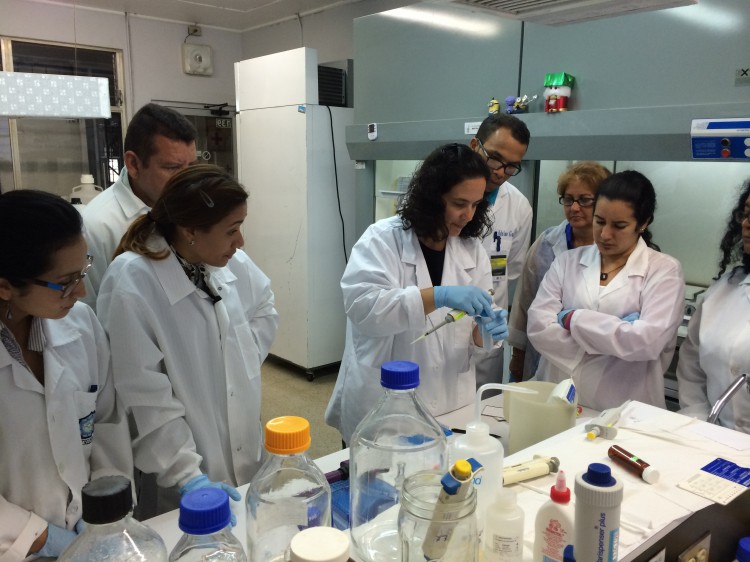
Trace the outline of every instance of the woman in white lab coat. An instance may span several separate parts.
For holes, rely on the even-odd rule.
[[[0,561],[20,561],[30,555],[57,557],[81,529],[81,489],[89,480],[107,475],[132,476],[132,459],[125,416],[117,409],[106,335],[90,307],[77,301],[86,293],[81,280],[92,263],[82,233],[82,221],[77,209],[54,194],[21,189],[0,195],[0,413]]]
[[[593,229],[595,245],[574,249],[562,254],[552,263],[529,310],[527,336],[542,356],[536,375],[537,379],[556,382],[572,377],[579,392],[579,403],[592,409],[601,410],[619,405],[629,398],[656,406],[665,407],[663,377],[674,353],[678,327],[682,318],[684,283],[681,266],[677,260],[660,252],[652,242],[649,230],[656,204],[656,196],[651,182],[637,171],[624,171],[611,176],[601,184],[596,198]]]
[[[742,374],[750,372],[750,179],[744,185],[721,243],[722,258],[716,282],[707,290],[703,300],[698,306],[690,321],[686,339],[680,347],[677,371],[679,399],[681,407],[680,413],[706,420],[712,407],[725,390]],[[720,412],[719,420],[722,425],[750,434],[750,394],[742,387]]]
[[[565,215],[565,220],[559,225],[546,229],[531,246],[527,252],[524,266],[516,288],[512,310],[509,320],[509,335],[508,342],[513,348],[509,369],[510,377],[515,382],[530,378],[535,374],[540,358],[539,354],[529,342],[526,333],[528,309],[533,301],[543,278],[555,258],[563,252],[575,248],[593,244],[593,206],[598,188],[602,181],[611,175],[610,171],[599,163],[591,161],[581,161],[569,166],[558,178],[557,193]]]
[[[160,490],[159,510],[167,509],[179,499],[176,494],[207,486],[224,487],[235,500],[240,498],[234,487],[248,482],[259,466],[261,447],[260,400],[261,396],[260,369],[276,333],[277,315],[269,280],[241,249],[244,242],[240,228],[247,214],[247,193],[231,176],[216,166],[194,165],[174,175],[149,213],[137,219],[126,233],[102,282],[96,310],[111,339],[115,385],[124,405],[131,412],[136,426],[133,447],[136,469],[155,474]]]
[[[482,341],[471,317],[482,314],[493,317],[487,326],[494,341],[507,337],[506,312],[493,310],[489,290],[492,285],[490,263],[480,240],[489,227],[488,204],[484,196],[488,170],[482,158],[465,145],[451,144],[438,148],[429,155],[414,175],[396,216],[382,220],[369,227],[356,244],[341,281],[347,322],[346,344],[338,379],[326,412],[326,421],[341,432],[347,443],[357,425],[381,396],[380,367],[385,361],[410,360],[420,364],[420,385],[417,392],[432,414],[439,415],[469,404],[475,395],[474,354],[482,352]],[[445,326],[421,341],[411,344],[415,339],[442,321],[451,309],[464,310],[468,316]]]

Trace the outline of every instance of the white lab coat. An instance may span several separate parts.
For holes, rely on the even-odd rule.
[[[33,375],[10,356],[4,345],[0,344],[0,499],[0,562],[22,561],[35,539],[46,529],[48,522],[71,530],[81,517],[81,489],[90,479],[117,474],[132,478],[132,458],[126,418],[117,407],[110,367],[110,355],[106,335],[91,309],[82,303],[77,303],[65,318],[41,321],[47,344],[43,354],[45,370],[45,386],[41,385]],[[94,432],[90,434],[92,417]]]
[[[182,486],[192,477],[204,472],[212,480],[238,485],[247,483],[258,468],[262,445],[260,415],[261,386],[260,371],[276,332],[278,318],[269,280],[242,250],[238,250],[224,269],[207,266],[209,288],[222,299],[216,304],[190,281],[173,253],[163,260],[152,260],[132,252],[126,252],[112,262],[102,283],[98,301],[98,314],[111,339],[115,385],[123,404],[132,414],[138,430],[133,442],[135,466],[143,472],[157,474],[157,484],[163,487]],[[155,236],[150,243],[153,247],[166,248],[166,241]]]
[[[529,310],[527,335],[542,356],[536,375],[539,380],[558,382],[572,376],[579,394],[579,403],[597,411],[617,406],[630,399],[665,408],[663,373],[667,370],[674,353],[678,327],[683,316],[684,282],[681,266],[675,258],[651,249],[640,239],[624,268],[606,287],[599,286],[600,254],[596,245],[574,249],[562,254],[552,263]],[[575,309],[569,331],[558,325],[557,314],[563,309]],[[640,319],[631,324],[620,319],[624,316],[639,311]]]
[[[131,223],[138,217],[148,212],[150,208],[134,194],[129,184],[127,170],[124,166],[117,181],[111,186],[96,197],[81,210],[84,226],[84,234],[90,254],[94,257],[91,268],[84,280],[87,295],[81,300],[96,310],[96,302],[99,289],[106,270],[111,261],[114,252]]]
[[[499,188],[495,202],[490,208],[493,224],[492,230],[483,240],[483,244],[491,260],[492,273],[493,299],[496,307],[508,309],[509,299],[509,287],[521,274],[530,240],[533,212],[528,200],[516,187],[506,181]],[[502,342],[498,342],[490,353],[484,355],[477,361],[476,368],[477,387],[490,382],[498,383],[502,381],[504,367]]]
[[[420,365],[420,384],[417,393],[434,416],[460,408],[472,402],[475,394],[475,374],[472,355],[483,351],[475,346],[472,339],[473,320],[467,317],[445,326],[422,341],[411,345],[413,340],[443,320],[450,309],[443,307],[425,316],[419,289],[432,287],[430,276],[416,235],[413,230],[404,230],[399,216],[382,220],[370,226],[355,245],[341,281],[347,322],[346,344],[338,377],[325,417],[327,423],[340,431],[347,443],[358,424],[382,396],[380,381],[380,367],[385,362],[393,360],[410,360]],[[442,280],[443,286],[468,285],[487,288],[491,282],[489,263],[479,240],[449,237],[446,248]]]
[[[723,275],[706,293],[703,301],[698,306],[689,323],[687,337],[680,347],[677,371],[679,398],[682,409],[680,413],[705,420],[717,399],[739,375],[750,372],[750,274],[746,275],[739,267],[733,277],[730,272]],[[722,425],[750,434],[750,393],[742,387],[725,406],[719,418]]]
[[[525,356],[523,370],[524,378],[531,378],[536,372],[540,357],[539,353],[528,341],[526,333],[528,318],[528,310],[536,295],[543,278],[556,257],[568,250],[566,231],[569,222],[565,220],[559,225],[546,229],[531,246],[527,253],[524,266],[515,291],[512,310],[508,321],[509,335],[507,342],[514,348],[525,350]]]

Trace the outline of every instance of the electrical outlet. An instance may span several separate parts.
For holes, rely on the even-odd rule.
[[[188,35],[191,36],[201,36],[202,34],[202,30],[200,26],[194,25],[189,25],[188,28]]]
[[[706,533],[703,537],[684,551],[678,558],[678,562],[708,562],[709,558],[710,533]]]

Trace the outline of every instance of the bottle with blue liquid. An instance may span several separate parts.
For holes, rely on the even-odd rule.
[[[247,519],[247,547],[249,562],[262,562],[283,561],[291,540],[299,531],[310,527],[331,525],[331,494],[330,487],[323,473],[306,453],[310,445],[310,426],[306,419],[294,416],[284,416],[269,421],[265,428],[265,447],[269,454],[259,470],[250,482],[246,497]]]
[[[351,439],[350,452],[350,523],[352,544],[358,559],[364,562],[397,562],[401,560],[398,526],[398,506],[401,489],[406,478],[419,471],[430,470],[445,473],[448,468],[447,440],[441,428],[416,394],[419,383],[419,366],[409,361],[393,361],[381,365],[381,378],[384,394],[367,416],[360,422]]]

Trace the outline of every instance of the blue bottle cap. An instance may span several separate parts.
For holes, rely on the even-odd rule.
[[[608,465],[600,463],[590,463],[587,472],[582,477],[585,482],[594,486],[601,487],[609,487],[616,484],[616,480],[611,475],[611,470]]]
[[[740,562],[750,562],[750,537],[744,537],[739,540],[738,548],[736,554],[736,559]]]
[[[183,532],[194,535],[206,535],[214,533],[223,529],[229,525],[231,518],[231,513],[228,494],[220,488],[208,487],[191,491],[182,496],[180,503],[180,511],[178,525]]]
[[[575,562],[574,551],[574,545],[566,545],[563,552],[563,562]]]
[[[391,361],[384,363],[381,367],[381,385],[386,388],[394,390],[405,390],[415,388],[419,386],[419,366],[415,363],[408,361]]]

